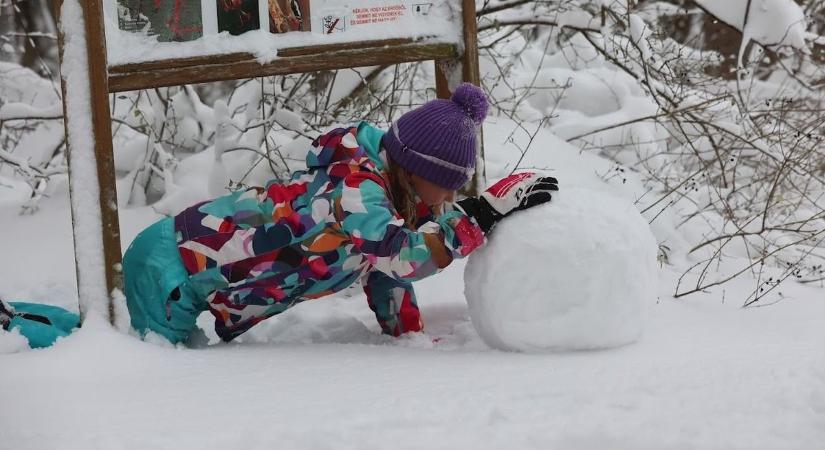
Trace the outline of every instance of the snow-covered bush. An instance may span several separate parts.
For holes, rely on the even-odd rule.
[[[65,142],[59,93],[59,87],[30,70],[13,63],[0,62],[0,189],[3,189],[4,181],[13,178],[23,181],[28,184],[31,192],[29,201],[24,204],[24,212],[34,212],[37,208],[37,202],[43,195],[48,193],[49,182],[56,178],[65,177],[67,170],[64,157]]]
[[[754,302],[777,285],[776,277],[766,284],[759,275],[765,264],[783,268],[781,279],[821,280],[825,224],[822,197],[825,192],[825,154],[818,117],[823,114],[823,89],[816,89],[823,79],[820,2],[749,0],[723,2],[662,1],[640,2],[559,0],[543,2],[492,2],[482,10],[479,25],[487,45],[482,47],[485,86],[494,93],[500,113],[529,122],[543,122],[556,134],[586,151],[599,153],[640,174],[648,191],[637,203],[656,229],[656,221],[670,220],[690,244],[681,249],[664,234],[659,235],[662,261],[685,256],[689,267],[676,289],[675,296],[691,294],[749,272],[760,282],[746,303]],[[811,27],[807,17],[820,17],[818,24]]]

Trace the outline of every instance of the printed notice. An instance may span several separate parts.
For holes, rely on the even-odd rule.
[[[444,0],[423,1],[419,0],[353,0],[349,1],[331,0],[312,0],[313,20],[312,31],[327,34],[346,32],[350,30],[369,27],[389,27],[406,23],[411,19],[419,18],[433,15],[439,5],[443,4]]]
[[[408,13],[407,5],[402,3],[394,4],[361,8],[353,8],[349,26],[355,26],[367,24],[391,22],[397,21],[403,16]]]

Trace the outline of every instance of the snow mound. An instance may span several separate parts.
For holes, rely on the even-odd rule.
[[[516,213],[502,221],[493,232],[487,245],[470,256],[465,272],[465,292],[473,325],[486,344],[497,349],[529,352],[604,349],[632,343],[641,335],[645,305],[656,298],[657,269],[656,265],[657,245],[647,223],[631,203],[615,195],[596,188],[567,188],[554,196],[550,204]]]
[[[15,353],[29,350],[28,339],[22,335],[17,328],[14,328],[9,331],[6,331],[0,328],[0,354],[4,354]]]

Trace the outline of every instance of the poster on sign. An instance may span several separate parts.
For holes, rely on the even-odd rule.
[[[225,33],[232,35],[240,35],[252,30],[261,30],[276,34],[310,31],[321,34],[337,34],[351,30],[392,26],[404,28],[404,23],[417,18],[425,18],[436,14],[437,7],[447,0],[213,0],[117,0],[118,28],[123,31],[157,37],[157,41],[191,41],[206,35]]]
[[[269,31],[273,33],[283,33],[293,31],[311,31],[310,0],[268,0],[269,23]]]
[[[239,35],[248,31],[260,29],[276,34],[297,31],[310,31],[311,27],[310,14],[310,0],[217,0],[217,31],[222,32],[226,31],[233,35]],[[268,17],[268,19],[261,20],[260,17]]]
[[[117,0],[117,10],[118,28],[123,31],[154,36],[159,42],[178,41],[191,41],[206,35],[211,35],[226,32],[231,35],[239,35],[249,31],[262,29],[276,34],[297,31],[311,31],[310,0]]]
[[[201,0],[118,0],[117,7],[117,18],[119,30],[133,32],[144,32],[150,35],[157,36],[158,41],[188,41],[200,38],[203,32],[202,23],[202,7]]]
[[[228,32],[232,35],[239,35],[252,30],[256,30],[260,28],[260,17],[258,4],[258,0],[212,0],[217,2],[217,20],[218,32]]]
[[[350,1],[326,0],[312,0],[313,16],[313,31],[325,34],[343,33],[349,30],[362,29],[368,27],[397,25],[411,18],[428,16],[432,11],[435,4],[444,2],[413,0],[358,0]]]

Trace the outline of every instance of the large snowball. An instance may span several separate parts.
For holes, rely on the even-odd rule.
[[[641,335],[644,306],[656,298],[656,265],[657,245],[647,223],[631,203],[609,193],[587,188],[567,188],[555,195],[549,204],[515,213],[498,224],[485,247],[471,255],[465,271],[465,291],[473,324],[484,341],[492,347],[504,350],[529,351],[555,351],[611,348],[634,342]]]

